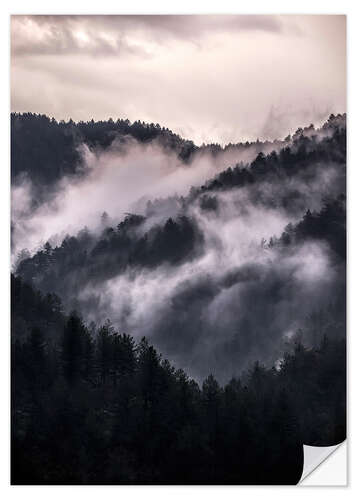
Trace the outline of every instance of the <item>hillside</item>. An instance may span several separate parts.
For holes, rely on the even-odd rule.
[[[336,316],[333,323],[336,327],[333,336],[341,337],[345,323],[344,297],[346,240],[345,217],[345,169],[346,141],[345,116],[330,117],[320,130],[300,129],[290,139],[290,145],[268,154],[259,153],[251,163],[230,167],[198,186],[192,186],[187,195],[149,200],[141,206],[140,212],[122,217],[115,214],[103,215],[100,227],[94,230],[84,228],[76,234],[68,235],[57,244],[47,243],[32,256],[22,257],[17,265],[16,274],[33,284],[45,294],[54,292],[62,298],[66,312],[76,307],[88,321],[102,322],[110,316],[117,328],[128,330],[137,338],[148,337],[172,360],[185,367],[193,377],[204,377],[207,365],[221,381],[239,373],[257,359],[273,364],[283,351],[286,336],[299,329],[303,329],[307,346],[321,341],[326,328],[321,326],[317,335],[309,318],[324,311],[326,327],[331,334],[327,311],[333,306]],[[202,339],[213,339],[212,347],[202,349]],[[241,303],[239,315],[234,313],[235,303]],[[150,286],[154,293],[146,293]]]

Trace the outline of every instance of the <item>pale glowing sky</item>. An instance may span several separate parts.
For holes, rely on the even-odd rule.
[[[247,139],[283,137],[301,125],[319,124],[331,113],[346,112],[346,29],[344,16],[292,16],[248,16],[205,15],[201,16],[11,16],[11,107],[13,111],[45,113],[58,119],[89,120],[127,118],[159,123],[197,142],[236,142]]]

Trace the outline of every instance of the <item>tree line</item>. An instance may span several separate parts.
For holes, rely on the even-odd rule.
[[[40,188],[48,187],[55,183],[65,175],[82,175],[83,160],[78,149],[79,144],[85,144],[91,149],[101,148],[105,149],[111,146],[114,140],[126,141],[125,137],[131,137],[141,143],[146,143],[156,140],[165,150],[174,151],[183,162],[190,162],[195,155],[208,153],[214,156],[226,151],[234,151],[238,153],[256,144],[258,148],[279,148],[296,137],[311,129],[312,126],[297,130],[293,137],[289,136],[283,140],[251,142],[247,141],[234,144],[230,143],[224,146],[217,144],[203,144],[199,146],[195,145],[193,141],[182,138],[167,128],[153,123],[146,123],[140,120],[132,122],[127,119],[108,120],[96,121],[92,120],[75,122],[71,119],[67,121],[58,121],[45,115],[29,113],[11,113],[11,173],[13,181],[23,174],[29,175],[38,189],[37,195],[45,196],[45,191],[41,192]],[[325,129],[345,126],[345,115],[331,115],[329,119],[324,125]]]

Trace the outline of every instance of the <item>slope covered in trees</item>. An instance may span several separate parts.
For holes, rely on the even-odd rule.
[[[296,178],[306,182],[312,181],[317,177],[320,166],[326,169],[331,163],[337,171],[338,190],[344,192],[345,186],[346,138],[346,115],[332,115],[319,131],[309,127],[305,129],[298,129],[285,146],[278,151],[274,150],[266,155],[261,151],[249,165],[240,163],[234,167],[230,167],[220,173],[213,179],[208,181],[199,189],[195,189],[191,192],[191,196],[198,196],[203,192],[227,190],[247,186],[251,188],[253,184],[265,182],[281,184],[285,180],[291,181]],[[293,202],[296,196],[302,197],[304,193],[299,193],[296,185],[293,184],[281,199],[272,198],[264,201],[272,204],[281,203],[283,207]]]
[[[18,267],[18,274],[22,276],[28,281],[37,281],[41,289],[49,289],[54,290],[58,293],[66,293],[66,283],[56,279],[60,276],[65,277],[70,273],[75,272],[77,276],[77,286],[81,286],[89,280],[94,282],[106,280],[123,272],[129,267],[146,267],[150,269],[165,264],[177,265],[198,256],[202,251],[203,235],[194,220],[183,215],[174,220],[170,217],[161,225],[155,225],[147,231],[142,230],[146,217],[135,215],[129,215],[115,228],[107,227],[98,239],[86,230],[81,231],[77,236],[65,238],[60,246],[53,248],[49,243],[32,257],[21,261]]]
[[[48,242],[30,257],[25,251],[17,263],[15,273],[34,285],[44,294],[55,293],[61,297],[66,311],[76,308],[88,319],[100,322],[110,316],[117,328],[130,330],[135,339],[145,335],[166,355],[201,380],[208,365],[221,382],[236,374],[237,366],[245,367],[257,358],[271,364],[280,356],[286,336],[300,328],[306,329],[304,342],[311,347],[322,340],[323,332],[306,323],[306,319],[322,311],[334,310],[336,316],[328,330],[330,335],[341,338],[345,322],[345,287],[346,219],[345,196],[346,116],[331,116],[319,131],[311,127],[300,129],[287,140],[289,145],[266,155],[261,153],[249,164],[239,164],[223,171],[200,186],[192,187],[187,195],[148,200],[137,213],[103,215],[99,230],[89,230],[85,228],[75,235],[71,234],[55,244]]]
[[[137,342],[129,335],[118,333],[109,322],[97,327],[93,324],[87,327],[75,312],[66,317],[57,311],[57,326],[60,333],[55,335],[48,322],[48,304],[39,299],[38,292],[18,278],[13,278],[12,287],[17,299],[17,315],[29,333],[25,338],[18,332],[12,335],[12,484],[207,484],[296,484],[300,478],[303,464],[303,444],[331,446],[345,439],[345,340],[331,340],[326,337],[315,349],[306,349],[298,337],[275,369],[257,363],[238,379],[234,379],[221,387],[212,375],[208,375],[201,386],[163,358],[145,338]],[[35,325],[28,313],[29,308],[39,321]]]

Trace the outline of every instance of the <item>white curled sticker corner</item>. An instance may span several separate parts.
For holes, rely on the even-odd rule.
[[[336,445],[324,447],[325,446],[315,446],[303,445],[304,455],[304,463],[302,475],[299,484],[302,484],[306,478],[324,462],[333,453],[342,445],[346,445],[346,441],[343,442]]]

